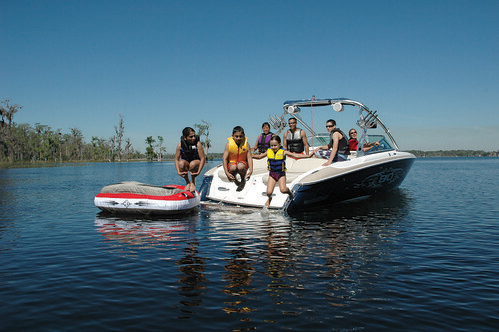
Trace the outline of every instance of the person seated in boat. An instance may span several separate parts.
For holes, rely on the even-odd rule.
[[[336,121],[332,119],[326,120],[326,128],[330,134],[330,140],[329,144],[320,147],[314,150],[314,153],[316,153],[320,150],[329,150],[327,154],[321,155],[324,159],[327,157],[328,161],[321,166],[328,166],[334,162],[345,161],[350,153],[350,147],[345,134],[338,128],[336,128]]]
[[[253,164],[250,145],[249,145],[247,136],[245,137],[244,129],[240,126],[237,126],[233,128],[232,136],[228,138],[228,142],[225,147],[223,155],[223,165],[225,173],[229,181],[234,181],[238,187],[237,190],[239,191],[243,189],[246,181],[251,175],[253,171]]]
[[[313,154],[308,154],[296,153],[285,150],[281,145],[281,140],[279,136],[273,135],[270,141],[270,146],[266,152],[253,156],[254,159],[261,159],[267,156],[267,160],[269,175],[267,186],[267,192],[268,199],[265,204],[266,208],[269,206],[272,199],[272,195],[277,182],[281,193],[285,194],[287,193],[292,199],[292,192],[286,185],[286,168],[285,164],[286,156],[290,156],[297,159],[306,158],[310,158]]]
[[[309,147],[305,131],[296,127],[297,123],[296,118],[292,117],[288,120],[289,130],[285,134],[283,138],[283,143],[284,149],[291,152],[300,153],[305,153],[305,155],[309,155]]]
[[[175,161],[175,165],[177,172],[186,182],[185,189],[194,192],[196,189],[195,179],[201,172],[205,164],[205,153],[199,138],[196,134],[194,129],[190,127],[187,127],[183,129],[180,141],[176,148]],[[191,179],[189,181],[189,171],[191,175]]]
[[[273,134],[270,130],[270,125],[267,121],[262,124],[262,131],[263,131],[258,137],[255,146],[252,148],[252,152],[262,153],[266,152],[269,147],[270,147],[270,140]]]
[[[349,139],[348,144],[349,142],[350,151],[357,151],[358,146],[357,133],[356,129],[352,128],[349,132]]]
[[[358,146],[359,143],[357,139],[357,132],[353,127],[349,132],[349,143],[350,151],[356,151],[359,149]],[[379,141],[372,143],[364,143],[362,150],[365,152],[369,151],[373,146],[379,146]]]

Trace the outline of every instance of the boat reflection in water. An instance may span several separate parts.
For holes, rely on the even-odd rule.
[[[111,244],[111,251],[116,250],[122,254],[127,255],[135,255],[137,249],[148,249],[170,247],[174,249],[190,238],[189,233],[194,232],[195,224],[199,219],[197,213],[189,215],[183,219],[173,218],[169,219],[163,218],[125,216],[115,215],[104,213],[98,213],[95,219],[95,225],[97,229],[104,237],[106,242]],[[168,256],[159,259],[169,259]]]
[[[277,316],[281,326],[297,326],[304,310],[322,311],[331,305],[344,308],[346,315],[350,305],[358,299],[368,300],[375,296],[371,291],[383,285],[375,285],[382,280],[383,266],[392,259],[397,237],[410,226],[408,215],[412,199],[401,188],[380,196],[335,204],[330,208],[322,208],[291,217],[278,210],[267,212],[253,208],[238,208],[221,205],[204,206],[198,214],[170,221],[139,221],[108,219],[98,216],[96,223],[98,231],[102,233],[111,247],[121,246],[117,252],[127,251],[122,246],[130,246],[136,257],[140,255],[139,248],[149,252],[151,248],[157,249],[156,258],[173,260],[175,265],[163,265],[162,274],[177,286],[178,298],[174,306],[179,310],[178,317],[184,319],[199,316],[199,310],[217,307],[241,321],[248,321],[248,328],[256,327],[251,325],[252,314],[257,311],[258,321],[275,320]],[[296,303],[305,303],[310,303],[306,309],[296,307]]]
[[[216,228],[218,236],[226,238],[225,243],[228,248],[225,252],[229,257],[225,266],[224,280],[228,282],[224,287],[224,291],[233,298],[223,310],[233,313],[248,313],[257,310],[262,310],[262,300],[271,302],[275,310],[289,311],[290,319],[296,314],[297,320],[304,309],[297,309],[293,304],[298,302],[303,303],[303,299],[310,298],[310,307],[306,310],[332,305],[348,308],[352,302],[360,297],[367,299],[383,271],[382,265],[393,258],[397,237],[409,227],[407,219],[411,199],[400,189],[377,197],[340,203],[328,209],[320,209],[292,217],[283,217],[282,213],[274,212],[263,214],[238,214],[234,208],[231,212],[223,211],[209,214],[213,221],[211,225]]]

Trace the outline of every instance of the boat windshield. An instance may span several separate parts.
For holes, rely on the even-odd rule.
[[[379,142],[380,144],[379,146],[375,146],[365,153],[371,153],[390,150],[393,150],[394,148],[386,138],[384,135],[378,134],[373,135],[366,135],[365,140],[366,143],[372,143]],[[330,141],[330,137],[329,133],[319,133],[315,136],[310,136],[307,138],[310,147],[316,148],[321,146],[328,145]]]
[[[373,146],[370,150],[366,152],[366,154],[383,151],[389,150],[393,150],[394,148],[386,138],[384,135],[366,135],[366,140],[365,138],[366,143],[372,143],[379,142],[379,146]]]
[[[329,144],[330,138],[330,134],[328,133],[319,133],[315,136],[310,136],[307,138],[309,146],[314,147],[323,146]]]

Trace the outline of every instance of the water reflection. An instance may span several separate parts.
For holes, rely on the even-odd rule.
[[[250,323],[255,311],[261,312],[262,308],[258,301],[265,299],[273,288],[277,289],[286,263],[291,220],[280,211],[264,212],[260,209],[244,208],[239,208],[221,205],[212,205],[202,211],[201,216],[211,231],[211,238],[224,246],[222,255],[224,271],[220,280],[222,291],[229,297],[223,301],[222,310],[226,313],[239,316],[240,321]],[[241,330],[251,329],[253,326],[249,326]]]
[[[140,249],[175,249],[189,239],[189,234],[194,232],[195,224],[200,220],[197,214],[192,215],[184,219],[170,218],[159,218],[129,217],[117,216],[100,213],[96,215],[95,224],[97,231],[103,235],[106,243],[111,244],[109,251],[116,251],[122,254],[127,255],[135,256]],[[165,256],[160,256],[159,259],[171,259],[167,253]]]
[[[330,305],[337,307],[349,307],[353,300],[362,298],[373,289],[377,287],[390,261],[396,260],[399,244],[399,236],[405,232],[410,225],[410,215],[412,200],[408,194],[401,189],[382,196],[338,204],[328,209],[324,209],[308,212],[294,219],[293,226],[293,237],[290,241],[292,245],[293,259],[302,265],[301,270],[305,277],[316,282],[327,280],[327,285],[320,294],[320,298]]]
[[[205,274],[206,264],[206,258],[199,255],[198,247],[199,243],[195,240],[190,240],[182,251],[186,254],[175,262],[181,274],[178,277],[179,287],[178,285],[179,294],[186,298],[178,302],[182,305],[181,312],[187,316],[177,318],[187,318],[194,313],[191,308],[201,306],[202,302],[202,297],[205,293],[206,287],[204,284],[208,281]]]
[[[255,263],[254,259],[251,255],[245,248],[245,243],[237,241],[231,244],[233,248],[225,252],[230,255],[229,256],[224,267],[226,271],[221,280],[226,282],[224,291],[225,293],[234,297],[234,301],[228,301],[224,302],[229,306],[225,306],[221,309],[228,313],[233,313],[250,312],[257,309],[255,308],[249,308],[242,299],[247,295],[255,291],[254,286],[251,285],[252,281],[252,276],[255,272],[255,268],[253,266]]]
[[[15,245],[16,241],[19,236],[19,232],[15,227],[16,214],[18,213],[19,209],[17,205],[19,200],[15,195],[16,191],[12,189],[18,184],[15,181],[8,178],[6,170],[0,169],[0,252],[12,250]]]
[[[226,313],[243,314],[245,319],[249,319],[249,314],[255,310],[261,310],[262,303],[270,301],[272,306],[287,317],[294,316],[298,317],[307,311],[319,311],[330,305],[345,310],[358,300],[374,301],[372,290],[383,287],[380,282],[388,264],[397,255],[398,237],[410,227],[408,220],[412,199],[402,189],[383,196],[339,204],[326,209],[308,212],[298,216],[285,216],[277,212],[263,214],[250,209],[240,214],[230,209],[210,212],[206,217],[211,219],[210,225],[216,229],[216,235],[227,242],[224,279],[224,293],[233,297],[223,308]],[[306,308],[296,308],[294,303],[303,303],[304,299],[309,299],[310,305]],[[256,297],[260,305],[253,305]]]
[[[200,219],[196,212],[183,217],[163,218],[159,217],[147,218],[112,216],[101,213],[96,216],[95,223],[97,229],[105,238],[105,242],[110,244],[109,252],[117,252],[121,255],[129,257],[136,257],[143,253],[145,249],[157,249],[154,259],[172,260],[181,274],[177,274],[178,293],[182,298],[175,307],[179,308],[181,313],[177,318],[182,319],[189,318],[195,314],[193,308],[201,306],[207,279],[205,273],[207,258],[200,255],[198,248],[200,243],[196,240],[196,226]]]
[[[375,298],[373,290],[382,289],[383,276],[398,252],[399,236],[411,226],[410,218],[412,198],[401,189],[383,196],[339,204],[331,207],[292,216],[288,216],[279,211],[263,213],[258,209],[245,209],[221,206],[204,207],[196,214],[179,219],[147,220],[127,219],[98,215],[95,224],[109,246],[108,251],[136,257],[140,250],[155,248],[154,258],[171,260],[175,265],[165,266],[164,274],[172,276],[168,270],[175,266],[177,282],[175,286],[179,298],[174,306],[180,311],[177,318],[186,319],[194,317],[209,304],[211,308],[215,305],[213,301],[220,300],[219,307],[225,314],[235,315],[240,322],[245,322],[245,329],[256,328],[253,321],[264,320],[283,324],[290,319],[298,319],[308,312],[322,312],[333,306],[339,315],[348,315],[348,308],[356,303],[383,301]],[[296,304],[307,302],[306,306]]]
[[[294,220],[306,222],[347,222],[351,221],[363,223],[368,222],[375,222],[394,221],[401,220],[408,212],[413,200],[405,190],[400,188],[375,197],[367,197],[340,203],[327,207],[300,213],[292,214]]]

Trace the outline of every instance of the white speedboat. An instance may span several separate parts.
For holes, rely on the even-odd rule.
[[[329,134],[316,133],[297,113],[303,108],[334,110],[338,112],[357,110],[360,117],[356,122],[360,136],[358,151],[353,151],[347,160],[322,167],[326,160],[319,157],[304,159],[286,158],[286,174],[287,186],[294,192],[291,200],[287,194],[282,194],[276,185],[270,207],[274,209],[284,209],[288,212],[300,212],[315,207],[334,204],[338,202],[377,194],[397,188],[405,178],[416,158],[413,154],[401,151],[388,129],[381,121],[376,111],[372,111],[361,103],[348,99],[316,99],[310,100],[284,101],[284,113],[279,117],[271,115],[270,122],[275,132],[280,135],[286,127],[286,118],[291,116],[295,117],[303,129],[310,133],[308,140],[311,148],[325,145],[330,141]],[[259,160],[253,160],[253,173],[242,190],[237,192],[237,186],[227,178],[222,165],[212,168],[204,174],[204,179],[200,192],[202,202],[252,207],[263,207],[267,199],[266,191],[268,174],[266,158]],[[368,151],[364,151],[363,146],[375,142],[380,143]]]

